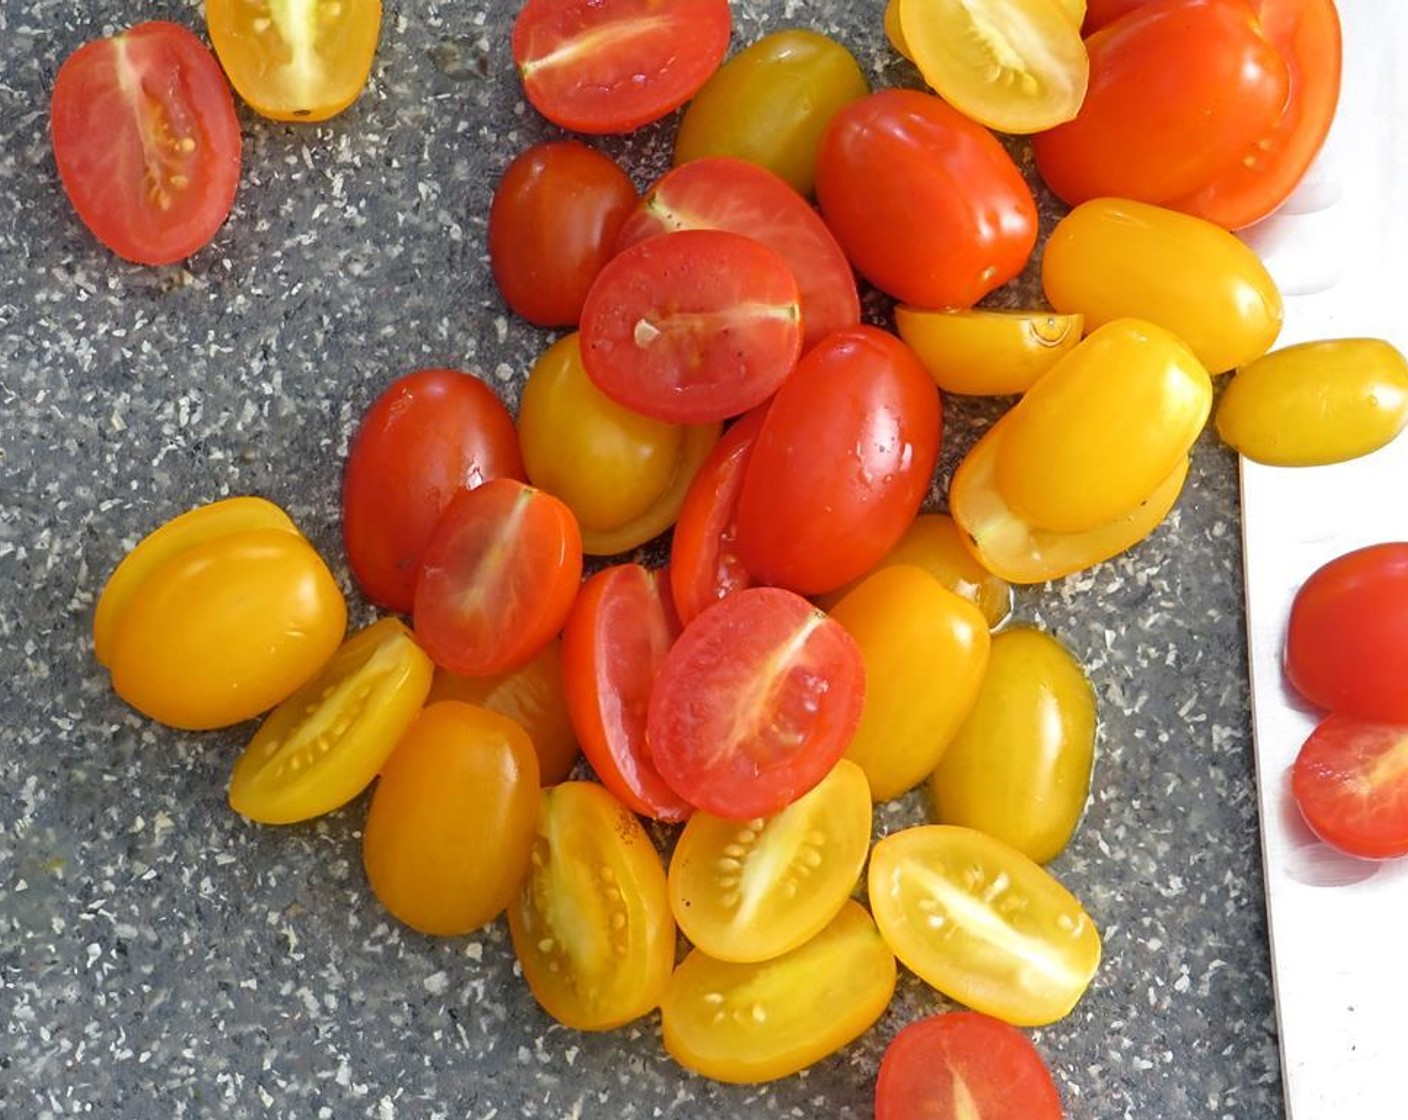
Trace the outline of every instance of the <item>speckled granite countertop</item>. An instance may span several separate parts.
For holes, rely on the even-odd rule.
[[[863,1041],[804,1075],[756,1089],[719,1086],[680,1072],[661,1051],[656,1018],[608,1036],[584,1036],[553,1025],[527,995],[501,922],[473,937],[436,942],[391,921],[364,888],[358,840],[365,800],[308,827],[252,827],[225,808],[224,783],[248,729],[198,736],[160,728],[124,708],[90,655],[88,632],[96,591],[129,546],[172,514],[226,494],[261,493],[286,507],[351,591],[338,535],[339,476],[348,438],[363,408],[391,378],[426,364],[470,368],[511,398],[546,336],[507,317],[488,276],[484,221],[496,176],[523,146],[554,133],[523,104],[506,49],[515,3],[389,2],[371,89],[348,113],[325,127],[276,127],[241,110],[245,163],[234,213],[213,244],[179,268],[127,266],[100,248],[72,214],[56,179],[47,133],[48,90],[61,59],[80,42],[149,16],[202,27],[197,2],[0,0],[0,787],[0,1116],[197,1117],[868,1117],[878,1054],[898,1028],[943,1001],[906,976],[891,1011]],[[1103,928],[1105,960],[1090,992],[1066,1021],[1035,1033],[1074,1119],[1257,1120],[1281,1115],[1249,731],[1235,459],[1205,439],[1180,506],[1153,538],[1124,559],[1018,598],[1017,617],[1052,629],[1082,657],[1100,693],[1102,728],[1092,801],[1073,845],[1052,865]],[[913,80],[885,45],[873,1],[734,2],[737,43],[785,25],[807,24],[839,35],[879,86]],[[667,129],[607,144],[645,185],[668,156]],[[954,458],[992,414],[985,407],[951,401],[941,491]],[[881,811],[884,830],[921,818],[914,798]]]

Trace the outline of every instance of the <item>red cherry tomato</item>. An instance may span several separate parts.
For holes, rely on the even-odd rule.
[[[192,32],[176,24],[153,20],[113,37],[89,42],[67,57],[55,80],[50,109],[52,143],[60,179],[80,219],[108,248],[130,261],[152,265],[168,264],[185,258],[209,242],[231,211],[239,176],[241,149],[240,131],[229,86],[215,56]]]
[[[1326,843],[1352,856],[1374,859],[1398,858],[1408,853],[1408,723],[1380,723],[1332,713],[1317,726],[1301,748],[1291,771],[1291,793],[1307,825]]]
[[[1044,1060],[1026,1034],[1005,1022],[975,1011],[942,1013],[909,1024],[897,1034],[884,1053],[877,1080],[875,1120],[1036,1120],[1061,1120],[1064,1114],[1058,1091]]]
[[[680,821],[689,816],[693,807],[670,787],[658,773],[646,743],[646,714],[651,690],[664,657],[681,629],[669,598],[667,575],[636,564],[621,564],[598,571],[582,586],[566,623],[563,636],[564,688],[572,725],[585,755],[603,784],[633,811],[659,820]]]
[[[575,326],[591,283],[613,253],[618,233],[638,200],[631,180],[612,159],[573,139],[539,144],[520,154],[506,169],[493,198],[489,214],[488,245],[493,276],[506,303],[515,313],[540,326]]]
[[[563,127],[586,133],[626,132],[667,115],[690,98],[718,68],[728,48],[732,18],[727,0],[526,0],[512,31],[512,52],[529,102],[546,118]]]
[[[1086,0],[1086,9],[1082,24],[1082,34],[1087,37],[1125,14],[1151,2],[1151,0]]]
[[[822,215],[855,267],[879,288],[905,302],[926,308],[967,307],[1021,272],[1035,246],[1038,216],[1032,193],[1012,159],[992,134],[931,94],[910,90],[886,90],[855,101],[838,111],[825,132],[818,157],[816,191]]]
[[[343,490],[343,537],[352,574],[367,598],[393,611],[411,612],[422,555],[442,513],[457,494],[496,477],[526,478],[513,419],[495,393],[475,376],[451,370],[429,369],[409,374],[393,382],[367,410],[350,445]]]
[[[842,755],[859,722],[864,689],[864,670],[859,649],[841,625],[795,594],[778,588],[751,588],[737,592],[701,613],[682,633],[663,660],[650,697],[646,736],[658,771],[673,788],[698,808],[736,821],[774,815],[816,785]]]
[[[677,423],[699,423],[739,415],[770,397],[795,365],[801,346],[801,315],[797,282],[785,259],[761,243],[741,234],[709,230],[688,230],[666,237],[653,237],[621,252],[601,271],[586,300],[581,321],[582,360],[590,379],[613,400],[644,415]]]
[[[939,392],[914,353],[897,338],[875,328],[863,326],[833,334],[805,356],[771,403],[744,473],[737,508],[737,553],[745,568],[759,580],[811,595],[835,589],[873,567],[899,539],[914,518],[929,488],[941,438],[942,414]]]
[[[803,348],[808,348],[832,331],[860,322],[859,300],[854,275],[844,252],[817,213],[788,183],[764,167],[734,158],[713,157],[693,160],[669,172],[657,182],[621,230],[618,251],[653,236],[688,229],[720,229],[754,238],[786,258],[798,282],[804,331]]]
[[[425,550],[414,602],[414,631],[417,639],[439,666],[464,676],[489,676],[520,666],[538,654],[562,628],[578,588],[582,567],[582,544],[575,517],[558,498],[512,479],[500,478],[459,494],[446,508]]]

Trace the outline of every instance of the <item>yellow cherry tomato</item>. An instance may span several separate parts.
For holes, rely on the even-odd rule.
[[[661,859],[639,819],[596,782],[572,781],[542,790],[529,874],[507,910],[511,938],[525,978],[538,1003],[560,1023],[579,1030],[607,1030],[639,1018],[657,1007],[675,963],[675,932]]]
[[[359,794],[370,783],[418,713],[430,687],[434,665],[399,619],[385,618],[351,635],[315,677],[282,703],[265,720],[236,763],[229,788],[229,802],[236,811],[258,822],[280,824],[305,820],[334,810]]]
[[[1005,842],[1040,864],[1049,861],[1064,848],[1075,828],[1087,799],[1094,755],[1097,721],[1095,694],[1086,675],[1071,653],[1051,635],[1028,627],[1014,627],[993,637],[986,672],[976,701],[929,781],[935,818],[939,823],[969,826]]]
[[[874,800],[895,798],[923,781],[934,769],[977,696],[987,662],[990,641],[988,625],[979,609],[918,568],[903,564],[884,567],[867,577],[830,612],[856,641],[864,661],[866,685],[860,723],[845,754],[865,772]]]
[[[664,1047],[684,1067],[718,1081],[747,1084],[770,1081],[793,1074],[844,1047],[871,1027],[885,1011],[894,989],[897,971],[894,956],[881,937],[867,911],[850,899],[822,932],[787,954],[759,963],[718,962],[696,949],[675,969],[661,1004]]]
[[[1182,339],[1210,373],[1219,373],[1246,363],[1267,352],[1281,330],[1284,306],[1276,285],[1256,254],[1241,240],[1223,228],[1200,218],[1137,201],[1103,198],[1082,203],[1065,216],[1052,231],[1042,254],[1042,283],[1048,300],[1057,311],[1083,314],[1090,331],[1120,318],[1136,318],[1155,323]]]
[[[820,932],[836,915],[856,885],[869,850],[872,817],[869,787],[862,769],[843,758],[818,785],[773,817],[741,822],[698,811],[689,818],[672,853],[668,878],[671,906],[681,930],[698,949],[716,960],[748,963],[770,959],[793,950]]]
[[[975,830],[945,824],[906,828],[877,842],[872,851],[868,878],[869,900],[880,932],[899,960],[938,991],[971,1008],[1019,1026],[1041,1026],[1068,1014],[1087,988],[1098,966],[1102,946],[1097,928],[1075,897],[1043,868],[1009,845]]]
[[[504,911],[528,872],[539,804],[539,779],[536,756],[526,732],[513,721],[481,707],[445,700],[424,708],[385,764],[372,797],[363,834],[363,863],[372,891],[389,912],[410,927],[426,934],[460,936],[487,924]]]
[[[1208,417],[1212,399],[1212,380],[1193,354],[1169,331],[1141,320],[1120,319],[1100,327],[1060,361],[1005,415],[1005,435],[996,452],[996,486],[1012,509],[1033,526],[1064,532],[1084,531],[1125,516],[1149,498],[1187,456]]]
[[[1229,383],[1216,410],[1216,427],[1221,439],[1250,459],[1279,466],[1311,466],[1343,461],[1367,454],[1389,443],[1408,423],[1408,363],[1397,349],[1383,340],[1363,338],[1304,343],[1268,354],[1239,369]]]
[[[950,393],[973,395],[1012,395],[1024,393],[1081,339],[1084,323],[1081,314],[1058,314],[1046,311],[971,310],[928,310],[901,305],[895,309],[897,333],[910,345],[940,388]]]

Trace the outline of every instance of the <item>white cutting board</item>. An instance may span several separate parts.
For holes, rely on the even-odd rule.
[[[1296,588],[1321,564],[1355,547],[1386,540],[1408,540],[1408,432],[1385,449],[1350,463],[1298,471],[1242,462],[1244,556],[1257,767],[1274,979],[1289,1120],[1408,1120],[1408,860],[1377,864],[1341,856],[1312,838],[1289,799],[1287,771],[1318,716],[1289,690],[1280,671],[1284,627]],[[1341,108],[1321,159],[1285,210],[1246,234],[1283,288],[1287,320],[1278,346],[1325,337],[1381,336],[1408,353],[1408,5],[1403,0],[1339,0],[1345,40]]]

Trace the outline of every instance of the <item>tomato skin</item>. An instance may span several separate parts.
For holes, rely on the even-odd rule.
[[[440,517],[455,496],[492,478],[526,479],[513,419],[493,390],[473,375],[449,369],[424,369],[394,380],[367,409],[351,442],[343,482],[343,539],[351,571],[361,590],[371,601],[399,613],[411,613],[422,556]]]
[[[458,937],[486,925],[504,911],[528,871],[539,804],[539,777],[535,753],[526,733],[515,722],[482,708],[446,700],[425,708],[387,760],[372,797],[363,834],[363,864],[373,893],[392,915],[420,933]]]
[[[1371,722],[1333,712],[1320,722],[1302,746],[1290,772],[1291,793],[1307,825],[1325,842],[1345,854],[1366,859],[1393,859],[1408,855],[1408,766],[1408,724]]]
[[[1026,391],[1081,339],[1085,323],[1082,314],[1054,314],[1044,311],[1021,311],[966,309],[933,311],[901,305],[895,308],[897,334],[913,349],[938,386],[946,392],[973,395],[1016,395]]]
[[[213,238],[232,208],[240,173],[241,137],[231,92],[219,65],[207,47],[188,29],[170,22],[150,20],[115,36],[83,44],[66,59],[56,76],[50,105],[51,139],[60,180],[80,219],[102,243],[124,259],[146,265],[172,264],[193,254]]]
[[[837,112],[823,137],[817,163],[817,197],[823,216],[852,263],[875,286],[902,301],[927,308],[968,307],[1022,271],[1035,245],[1038,218],[1032,193],[1015,164],[991,133],[932,95],[910,90],[885,90],[857,101]]]
[[[537,144],[518,155],[503,173],[490,205],[487,246],[494,279],[509,308],[527,321],[546,327],[576,326],[591,283],[611,256],[621,227],[638,202],[633,183],[614,160],[574,139]]]
[[[1388,542],[1357,549],[1332,559],[1311,574],[1294,596],[1287,628],[1283,661],[1288,682],[1308,701],[1327,710],[1368,721],[1408,723],[1408,691],[1402,683],[1408,679],[1408,542]]]
[[[937,389],[912,352],[892,335],[866,325],[834,333],[806,354],[772,401],[746,466],[737,508],[737,551],[744,566],[757,580],[811,595],[832,590],[873,567],[906,531],[928,491],[942,434],[942,408]]]

